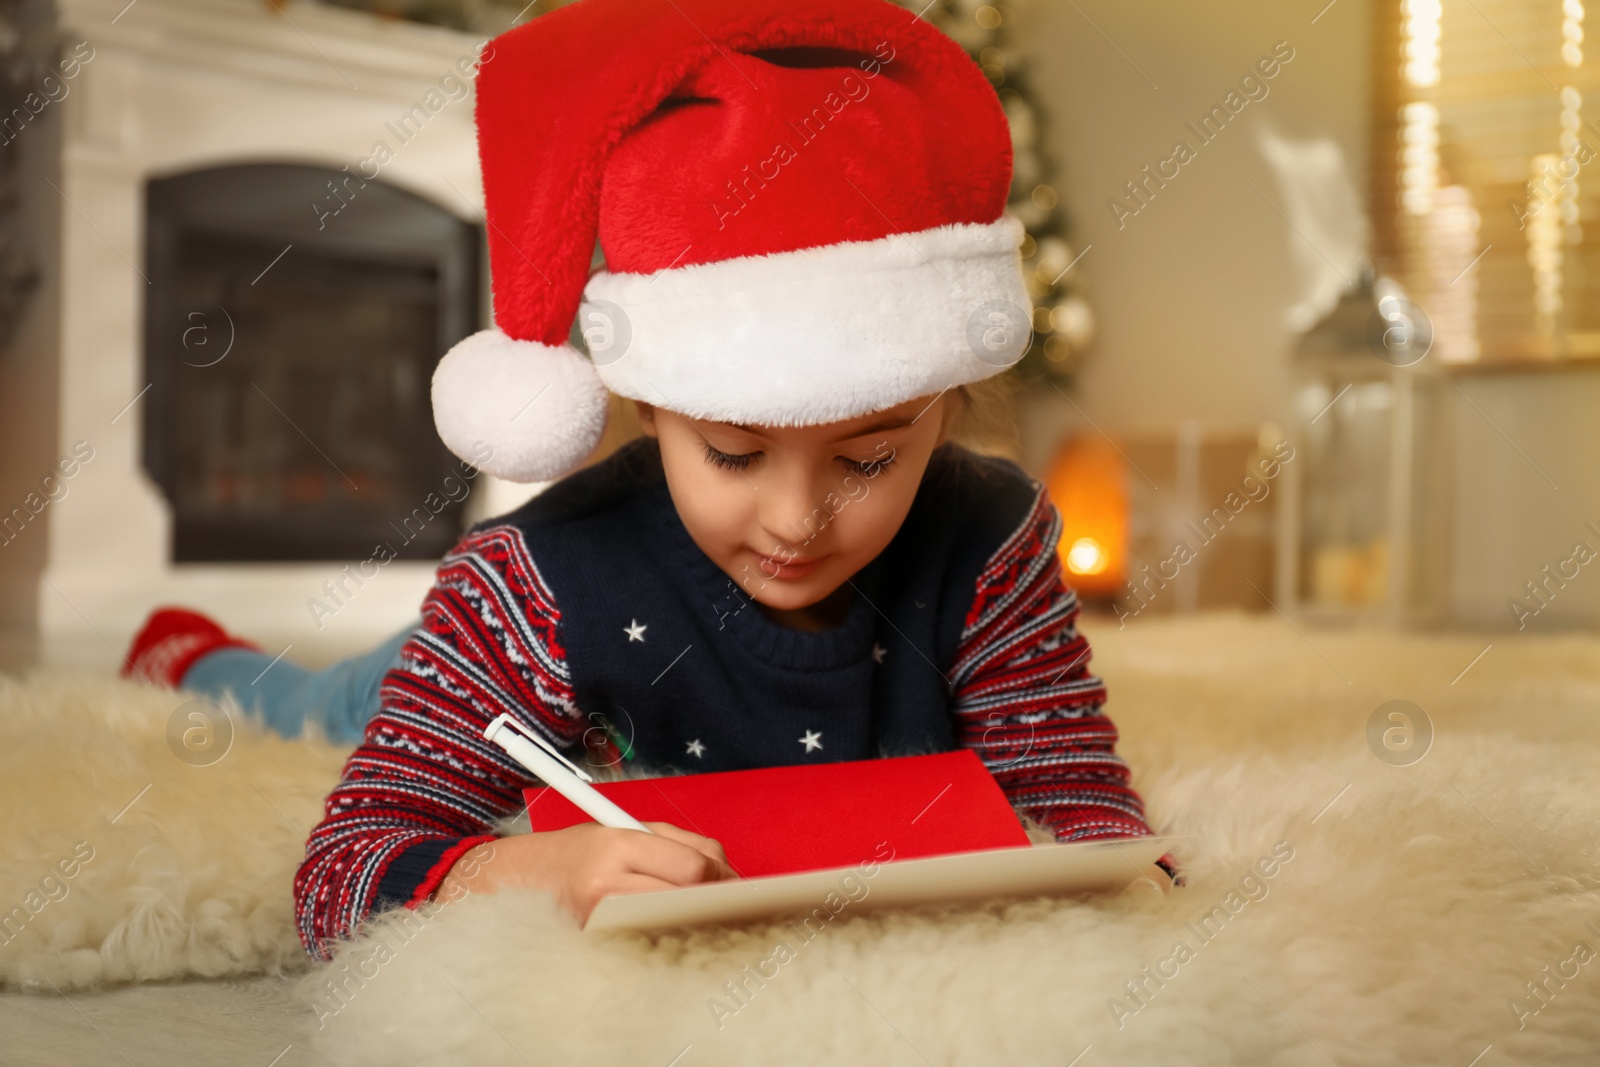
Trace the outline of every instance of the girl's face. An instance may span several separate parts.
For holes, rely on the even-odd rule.
[[[643,431],[658,439],[667,483],[679,517],[697,546],[756,601],[782,616],[819,604],[886,548],[907,514],[934,448],[942,441],[954,403],[942,392],[847,421],[806,427],[772,427],[700,420],[640,402],[638,406]]]

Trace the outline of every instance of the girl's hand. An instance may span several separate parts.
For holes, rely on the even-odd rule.
[[[652,834],[586,822],[560,830],[514,835],[471,849],[456,861],[438,889],[439,896],[453,901],[467,892],[492,893],[502,888],[538,888],[552,891],[559,905],[583,924],[599,900],[606,895],[657,890],[738,877],[729,866],[719,842],[663,822],[646,822]]]

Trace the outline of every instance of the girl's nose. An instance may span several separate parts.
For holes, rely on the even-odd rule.
[[[828,494],[835,489],[814,464],[788,463],[769,467],[758,487],[758,511],[762,527],[772,537],[789,544],[801,555],[813,554],[801,545],[822,535],[833,518],[833,512],[828,506]]]

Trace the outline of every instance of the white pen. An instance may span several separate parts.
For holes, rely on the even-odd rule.
[[[595,789],[590,776],[564,757],[543,739],[531,733],[505,714],[500,714],[486,726],[482,735],[499,746],[521,765],[601,824],[610,827],[632,829],[652,833],[649,829]]]

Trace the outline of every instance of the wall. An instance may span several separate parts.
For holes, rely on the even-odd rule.
[[[1459,393],[1452,392],[1455,458],[1453,471],[1454,521],[1452,609],[1459,622],[1514,632],[1534,632],[1600,624],[1600,560],[1567,562],[1581,540],[1593,554],[1600,551],[1600,367],[1580,370],[1483,374],[1459,378]],[[1508,605],[1515,597],[1531,610],[1521,616]],[[1530,580],[1539,586],[1543,604],[1526,591]],[[1546,586],[1545,566],[1557,575]]]
[[[1365,0],[1287,6],[1249,0],[1195,6],[1172,0],[1125,6],[1106,0],[1036,0],[1025,8],[1025,53],[1046,107],[1046,142],[1060,171],[1059,188],[1072,216],[1101,329],[1071,405],[1048,394],[1033,403],[1025,452],[1035,468],[1062,430],[1092,423],[1111,431],[1191,419],[1220,428],[1283,421],[1288,411],[1289,310],[1299,304],[1302,322],[1329,299],[1365,238],[1365,214],[1372,2]],[[1570,556],[1579,539],[1600,552],[1600,536],[1582,525],[1600,523],[1600,373],[1589,371],[1468,374],[1449,390],[1452,459],[1438,475],[1450,485],[1453,513],[1450,543],[1433,546],[1450,557],[1450,609],[1456,624],[1515,632],[1518,620],[1508,603],[1514,596],[1537,608],[1525,585]],[[1286,40],[1296,56],[1238,116],[1135,215],[1117,221],[1107,206],[1144,167],[1166,156],[1177,137],[1199,143],[1185,127],[1222,98],[1252,62]],[[1525,619],[1526,630],[1600,625],[1599,560],[1546,598],[1549,605]],[[1349,188],[1326,180],[1330,155],[1336,148]],[[1302,182],[1281,162],[1286,152],[1301,159]]]
[[[1046,143],[1060,171],[1059,190],[1072,215],[1079,249],[1091,246],[1078,266],[1088,274],[1101,331],[1074,397],[1083,414],[1050,397],[1032,424],[1033,455],[1063,427],[1091,419],[1106,429],[1189,418],[1237,427],[1283,418],[1287,403],[1286,350],[1292,336],[1284,312],[1314,292],[1329,301],[1330,258],[1348,275],[1363,243],[1371,4],[1366,0],[1339,0],[1312,24],[1317,6],[1248,0],[1203,5],[1167,0],[1131,5],[1105,0],[1035,0],[1024,8],[1026,57],[1045,108]],[[1288,41],[1295,57],[1269,82],[1267,96],[1247,104],[1212,143],[1203,146],[1184,126],[1212,108],[1279,41]],[[1287,188],[1267,160],[1259,140],[1275,133],[1324,163],[1334,147],[1342,157],[1349,188]],[[1195,158],[1120,227],[1106,204],[1147,165],[1166,157],[1180,137],[1195,147]],[[1296,234],[1286,215],[1314,242]]]
[[[38,273],[39,283],[16,333],[0,358],[0,518],[11,516],[17,507],[29,518],[18,531],[0,529],[0,670],[15,670],[37,656],[39,576],[45,568],[52,511],[69,504],[71,493],[34,511],[49,495],[42,482],[58,461],[58,360],[59,251],[55,239],[64,205],[50,182],[59,184],[60,106],[46,107],[20,134],[0,148],[0,152],[18,153],[18,229]]]

